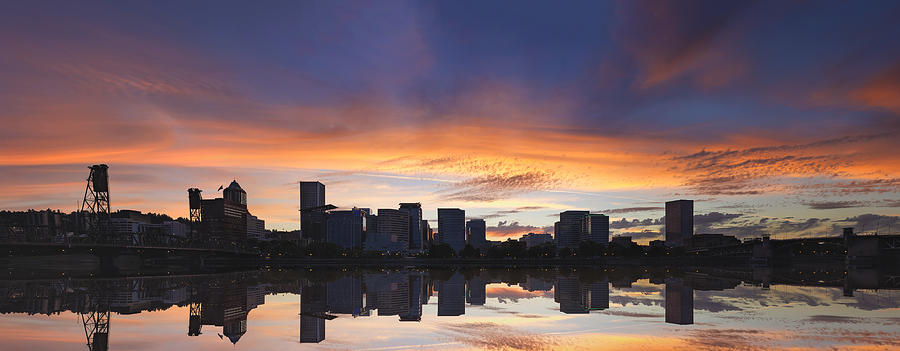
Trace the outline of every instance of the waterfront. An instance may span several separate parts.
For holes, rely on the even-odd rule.
[[[900,291],[894,285],[897,276],[873,271],[845,272],[840,269],[803,271],[804,267],[778,271],[702,269],[678,272],[656,267],[481,269],[428,270],[411,268],[369,269],[349,267],[339,269],[305,268],[292,270],[275,268],[222,274],[151,277],[20,279],[2,281],[1,322],[5,350],[82,350],[86,348],[85,326],[97,312],[109,312],[109,317],[98,330],[108,330],[109,350],[223,349],[458,349],[650,349],[888,349],[900,347]],[[788,282],[798,275],[822,276],[805,282]]]

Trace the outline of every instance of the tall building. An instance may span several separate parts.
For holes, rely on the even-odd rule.
[[[300,298],[300,343],[319,343],[325,339],[325,322],[324,315],[327,311],[327,288],[325,284],[319,283],[311,283],[308,285],[303,286]]]
[[[407,312],[399,315],[401,321],[421,321],[422,313],[422,306],[424,297],[423,274],[420,272],[411,271],[409,274],[409,297],[408,304],[409,308]]]
[[[232,181],[228,187],[223,190],[223,198],[201,200],[202,226],[205,233],[204,239],[212,245],[228,247],[237,245],[247,239],[247,194],[236,181]]]
[[[555,234],[555,238],[558,248],[567,248],[574,249],[578,248],[580,241],[585,238],[584,231],[584,218],[589,215],[589,211],[580,211],[568,210],[560,213],[560,219],[558,227],[557,225],[558,230]]]
[[[477,249],[485,250],[487,245],[486,238],[486,224],[484,219],[473,219],[466,222],[467,243]]]
[[[365,211],[355,208],[351,210],[341,211],[333,211],[328,214],[326,222],[326,241],[337,245],[343,248],[361,248],[363,244],[363,235],[366,230],[366,224],[368,215]]]
[[[486,302],[486,284],[485,280],[479,277],[473,277],[468,281],[466,295],[466,302],[472,305],[484,305]]]
[[[325,185],[317,181],[302,181],[300,184],[300,209],[301,213],[300,218],[301,235],[306,241],[321,242],[326,240],[326,215],[324,207],[325,205]]]
[[[438,208],[438,219],[439,243],[444,244],[448,244],[454,251],[459,252],[465,247],[466,241],[465,233],[466,235],[465,211],[457,208]]]
[[[586,240],[588,240],[605,245],[608,245],[609,241],[609,217],[602,214],[590,214],[586,216],[584,224],[586,225],[585,232],[587,235]]]
[[[409,248],[411,252],[416,253],[422,252],[424,248],[425,232],[422,223],[422,209],[420,203],[400,203],[400,210],[406,212],[409,216],[409,229],[410,233],[409,240]]]
[[[679,247],[684,245],[686,241],[693,235],[693,200],[675,200],[666,202],[665,237],[666,245],[672,247]]]

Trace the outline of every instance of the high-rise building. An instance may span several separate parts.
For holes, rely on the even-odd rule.
[[[454,251],[459,252],[465,247],[466,241],[465,234],[466,234],[465,211],[457,208],[438,208],[438,227],[439,235],[438,239],[441,244],[448,244]]]
[[[580,241],[585,238],[584,231],[584,219],[589,213],[589,211],[580,211],[569,210],[560,213],[560,219],[559,224],[557,227],[558,230],[555,234],[555,238],[558,248],[567,248],[574,249],[578,248]]]
[[[325,322],[324,315],[327,311],[327,288],[325,284],[319,283],[312,283],[303,286],[300,298],[300,343],[319,343],[325,339]]]
[[[486,238],[486,224],[484,219],[473,219],[466,222],[467,243],[477,249],[485,250],[487,245]]]
[[[585,232],[587,236],[586,240],[588,240],[605,245],[609,244],[609,217],[602,214],[590,214],[586,216],[584,223],[586,227]]]
[[[309,241],[326,241],[326,214],[323,210],[310,210],[325,206],[325,185],[317,181],[302,181],[300,184],[300,220],[301,234],[303,238]]]
[[[690,238],[693,234],[693,200],[675,200],[666,202],[665,237],[666,245],[672,247],[677,247],[684,246],[686,240]]]
[[[326,224],[326,241],[337,245],[343,248],[360,248],[363,244],[363,234],[366,230],[367,213],[357,208],[351,210],[341,211],[333,211],[328,214]]]
[[[378,215],[376,220],[377,226],[376,230],[379,234],[389,236],[392,242],[399,243],[400,247],[406,248],[408,251],[410,234],[409,215],[405,211],[393,209],[378,209]]]
[[[409,240],[409,248],[411,252],[416,253],[422,252],[424,248],[425,234],[422,224],[422,209],[420,203],[400,203],[400,210],[406,212],[409,216],[409,229],[410,233]]]
[[[400,314],[400,321],[421,321],[422,313],[422,306],[424,297],[423,274],[420,272],[413,271],[409,273],[409,304],[408,302],[409,309],[406,313]]]
[[[223,198],[201,200],[202,225],[205,235],[204,239],[212,245],[230,247],[237,245],[247,239],[247,194],[236,181],[232,181],[228,187],[223,190]]]

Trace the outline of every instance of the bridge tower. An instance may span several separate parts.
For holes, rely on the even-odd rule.
[[[201,199],[202,201],[201,190],[197,188],[188,188],[189,200],[189,215],[191,239],[198,239],[198,233],[200,230],[200,225],[202,220]]]
[[[90,237],[95,242],[110,239],[106,237],[110,234],[110,203],[109,194],[108,167],[105,163],[88,167],[90,171],[81,208],[81,213],[85,215],[85,223]]]
[[[202,322],[202,303],[198,302],[191,302],[189,306],[189,325],[188,336],[197,336],[201,334]]]

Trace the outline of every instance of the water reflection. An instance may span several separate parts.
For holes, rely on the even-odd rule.
[[[295,342],[339,347],[370,345],[347,339],[348,333],[385,340],[385,347],[400,347],[404,340],[392,340],[389,332],[408,324],[428,332],[415,341],[441,348],[497,348],[492,343],[519,332],[518,340],[543,340],[535,343],[506,342],[498,348],[538,349],[552,344],[546,333],[576,333],[585,341],[603,333],[601,325],[614,325],[624,331],[618,337],[648,333],[642,323],[664,323],[693,329],[665,329],[676,342],[702,345],[712,339],[747,340],[739,335],[719,335],[726,329],[765,330],[761,322],[777,321],[801,332],[809,332],[825,323],[840,326],[845,339],[819,338],[817,346],[847,343],[875,343],[900,346],[896,328],[900,319],[889,315],[898,308],[897,276],[882,273],[792,269],[780,271],[708,270],[671,271],[634,267],[604,269],[545,268],[541,269],[475,269],[426,270],[407,268],[374,271],[359,268],[338,270],[308,269],[297,271],[259,271],[193,276],[137,277],[108,279],[76,278],[31,280],[11,280],[0,282],[2,326],[13,325],[38,315],[56,316],[76,313],[79,324],[50,324],[68,329],[85,329],[80,346],[95,350],[116,348],[118,338],[178,338],[170,334],[158,335],[154,329],[117,336],[116,322],[131,323],[130,315],[144,315],[147,323],[156,323],[156,311],[178,311],[186,323],[188,340],[206,340],[210,334],[237,347],[245,336],[277,329],[265,313],[256,327],[252,312],[274,301],[290,305],[282,299],[293,296],[300,330],[294,333]],[[40,345],[60,330],[47,326],[44,337],[16,340],[15,329],[5,329],[4,339],[17,341],[9,345]],[[853,339],[853,330],[845,326],[862,326],[872,322],[883,330],[864,330],[877,337]],[[528,318],[542,323],[532,333],[514,328],[501,335],[490,334],[509,326],[529,330]],[[797,279],[812,272],[829,278],[811,280]],[[700,313],[703,326],[694,326],[696,313]],[[291,314],[275,303],[282,318]],[[247,347],[257,349],[262,341],[255,339]],[[339,331],[334,341],[325,332]],[[165,348],[151,343],[140,348]],[[793,309],[789,318],[781,313],[789,308]]]

